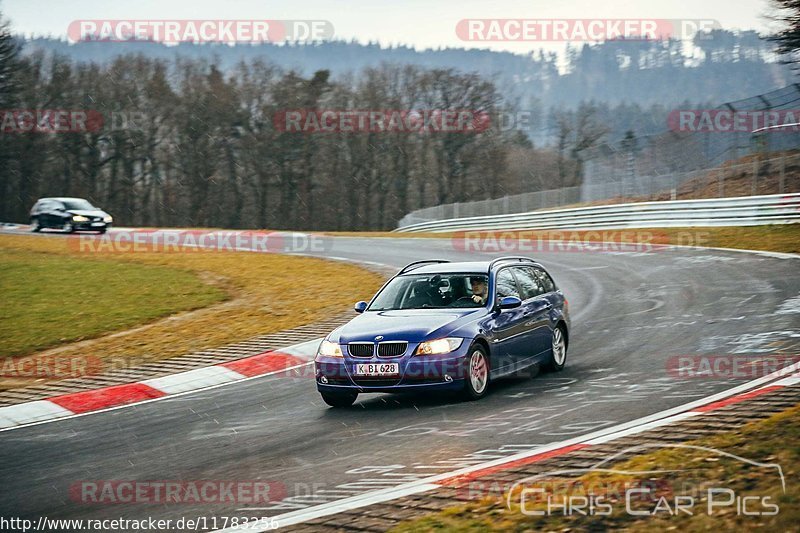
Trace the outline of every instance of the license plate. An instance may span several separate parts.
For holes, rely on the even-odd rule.
[[[103,226],[106,224],[102,222],[95,222],[90,224],[92,225],[90,226],[97,227]]]
[[[375,363],[373,364],[358,364],[354,365],[354,374],[360,376],[380,376],[395,375],[399,374],[399,363]]]

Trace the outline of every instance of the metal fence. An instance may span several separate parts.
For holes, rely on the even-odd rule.
[[[684,132],[668,130],[654,135],[601,144],[583,153],[583,177],[581,186],[526,193],[489,200],[448,204],[419,209],[408,214],[397,224],[400,228],[416,223],[453,218],[497,215],[579,204],[612,203],[758,195],[800,191],[800,131],[795,130],[773,130],[755,134],[748,132]],[[785,113],[800,108],[800,84],[794,84],[772,92],[719,106],[717,110],[756,112],[773,111]]]
[[[633,203],[562,209],[540,212],[461,218],[420,223],[395,230],[401,232],[431,232],[435,233],[461,231],[506,230],[622,229],[633,228],[678,227],[744,226],[800,223],[800,194],[783,194],[732,198],[658,202]]]
[[[662,201],[682,199],[719,198],[793,192],[800,191],[800,153],[783,152],[776,154],[755,154],[751,161],[695,171],[672,173],[668,175],[640,177],[632,181],[626,179],[597,183],[586,184],[582,186],[527,193],[482,201],[446,204],[418,210],[408,214],[398,224],[399,228],[425,222],[457,218],[478,217],[527,212],[569,205],[615,204],[627,202]]]

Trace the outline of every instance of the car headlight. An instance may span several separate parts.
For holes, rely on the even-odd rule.
[[[71,219],[75,222],[84,222],[89,220],[87,217],[79,215],[74,215]]]
[[[113,218],[110,216],[105,216],[104,218],[104,222],[109,223],[113,222]]]
[[[422,342],[418,347],[414,355],[433,355],[449,353],[455,351],[461,346],[463,339],[461,338],[443,338],[430,341]]]
[[[318,355],[329,357],[343,357],[341,347],[339,344],[331,342],[327,340],[323,340],[319,347],[317,356]]]

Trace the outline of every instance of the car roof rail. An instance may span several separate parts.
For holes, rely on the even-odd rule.
[[[451,262],[448,260],[435,259],[431,260],[425,260],[417,261],[410,263],[401,269],[398,275],[400,275],[405,273],[416,268],[418,268],[425,264],[429,263],[434,264],[447,263]]]
[[[492,260],[489,265],[488,269],[490,272],[494,265],[501,262],[510,261],[525,262],[536,263],[535,260],[527,257],[519,256],[505,256]]]

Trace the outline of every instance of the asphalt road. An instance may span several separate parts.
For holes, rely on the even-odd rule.
[[[747,379],[679,379],[666,370],[673,356],[749,354],[755,358],[773,353],[800,354],[800,318],[796,303],[800,290],[797,260],[709,250],[676,249],[646,253],[542,252],[533,254],[546,266],[569,299],[573,325],[566,369],[559,373],[498,381],[483,401],[464,403],[447,396],[362,395],[351,410],[327,409],[316,392],[313,379],[270,376],[156,402],[0,433],[0,515],[5,517],[106,518],[268,516],[511,454],[530,447],[562,440],[653,413],[726,389]],[[70,489],[85,480],[257,480],[274,482],[275,494],[285,492],[287,499],[275,504],[252,506],[226,503],[182,504],[90,504],[70,495]],[[477,254],[457,251],[449,240],[336,238],[323,255],[401,266],[411,261],[426,258],[475,259]],[[286,296],[305,299],[314,306],[314,296],[300,293]]]

